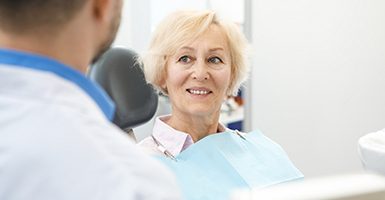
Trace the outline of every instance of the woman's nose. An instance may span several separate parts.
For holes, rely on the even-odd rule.
[[[192,78],[199,81],[208,80],[209,78],[209,74],[208,69],[205,62],[196,62],[193,67]]]

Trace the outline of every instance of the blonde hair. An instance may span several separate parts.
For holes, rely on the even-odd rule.
[[[174,55],[179,48],[185,44],[194,40],[206,31],[210,25],[214,24],[221,28],[226,36],[230,52],[231,62],[231,78],[230,85],[228,89],[228,95],[236,95],[242,84],[247,78],[249,68],[247,64],[247,51],[248,43],[245,37],[238,28],[236,24],[220,19],[218,17],[216,13],[212,11],[179,11],[167,16],[159,25],[153,34],[148,51],[144,55],[142,59],[144,66],[144,72],[147,82],[151,84],[157,89],[167,95],[167,91],[161,85],[166,77],[166,66],[169,56]]]

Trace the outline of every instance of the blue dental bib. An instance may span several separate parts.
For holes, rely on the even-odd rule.
[[[303,178],[303,174],[297,169],[289,159],[287,155],[280,146],[265,136],[259,131],[253,131],[242,136],[238,135],[233,132],[226,132],[210,135],[200,140],[176,156],[176,161],[164,156],[158,158],[174,172],[184,195],[185,199],[192,200],[223,200],[228,199],[231,191],[241,188],[253,188],[264,187],[284,182]]]

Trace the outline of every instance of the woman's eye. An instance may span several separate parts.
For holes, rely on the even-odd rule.
[[[224,62],[218,57],[212,57],[207,60],[211,63],[217,64],[222,63]]]
[[[189,63],[191,60],[192,59],[188,56],[183,56],[179,58],[178,62]]]

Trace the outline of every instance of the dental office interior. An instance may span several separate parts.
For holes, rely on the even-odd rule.
[[[114,46],[124,46],[142,54],[146,49],[152,32],[161,19],[173,11],[183,9],[211,9],[217,11],[221,17],[230,19],[239,25],[249,41],[251,46],[249,62],[251,66],[250,76],[239,95],[224,102],[220,118],[222,123],[246,132],[258,129],[281,145],[293,162],[303,173],[307,179],[353,174],[366,172],[359,155],[358,142],[362,136],[385,128],[385,1],[377,0],[311,0],[305,1],[291,0],[126,0],[120,28]],[[139,142],[151,132],[153,120],[134,129],[135,136]],[[160,96],[156,115],[170,114],[170,107],[167,97]]]

